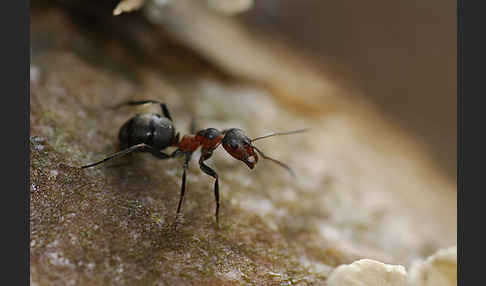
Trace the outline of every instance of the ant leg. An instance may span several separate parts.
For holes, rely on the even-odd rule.
[[[176,216],[176,222],[177,224],[177,219],[179,215],[182,205],[184,198],[186,182],[186,172],[188,168],[188,164],[191,158],[192,153],[191,152],[187,152],[186,154],[185,152],[185,159],[183,167],[182,183],[181,187],[180,198],[177,209]],[[178,150],[176,150],[173,154],[175,155]]]
[[[162,111],[164,116],[170,120],[173,121],[173,120],[165,103],[160,103]]]
[[[217,173],[203,162],[204,160],[208,159],[208,158],[201,156],[199,163],[200,164],[200,168],[203,172],[212,177],[215,178],[214,192],[215,196],[216,206],[215,216],[217,225],[219,226],[219,208],[220,204],[219,195],[219,181]]]
[[[191,134],[195,134],[196,132],[196,120],[194,116],[191,117],[190,130]]]
[[[128,105],[133,106],[137,105],[141,105],[149,103],[160,104],[161,108],[162,111],[164,116],[172,121],[172,119],[168,109],[165,103],[160,102],[155,100],[143,100],[139,101],[129,101],[123,102],[115,106],[114,108],[118,108],[122,106]]]
[[[150,153],[154,156],[162,160],[165,159],[174,158],[180,156],[182,152],[179,150],[178,149],[173,152],[169,155],[159,150],[155,149],[149,146],[150,150]]]
[[[171,142],[171,146],[179,147],[178,146],[178,145],[180,141],[180,134],[178,131],[175,136],[173,138]],[[178,150],[177,148],[176,152]]]
[[[135,151],[145,151],[149,148],[151,148],[151,147],[143,143],[135,145],[134,145],[119,152],[112,154],[105,158],[101,160],[81,167],[82,169],[92,167],[107,161],[118,157],[123,156]]]
[[[185,153],[178,149],[177,149],[171,153],[170,157],[173,158],[179,157],[185,154]]]

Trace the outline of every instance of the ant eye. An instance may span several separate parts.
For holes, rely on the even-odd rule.
[[[233,140],[229,142],[229,147],[233,149],[237,149],[238,147],[238,145],[236,141],[234,140]]]

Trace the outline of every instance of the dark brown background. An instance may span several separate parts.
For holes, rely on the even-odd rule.
[[[393,120],[397,121],[426,144],[430,153],[440,164],[450,177],[456,177],[457,115],[457,50],[456,1],[419,0],[403,1],[354,1],[350,0],[336,1],[307,0],[303,1],[285,0],[255,1],[255,7],[241,17],[256,31],[275,32],[290,45],[294,45],[312,55],[313,59],[328,67],[333,65],[333,71],[357,85],[364,95],[374,103]]]

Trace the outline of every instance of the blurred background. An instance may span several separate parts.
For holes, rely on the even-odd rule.
[[[30,130],[31,230],[31,276],[38,285],[239,285],[240,280],[252,285],[323,285],[336,267],[364,258],[408,267],[440,250],[456,245],[457,232],[456,167],[456,93],[456,3],[451,0],[366,1],[282,0],[40,0],[31,2]],[[281,169],[262,159],[253,171],[220,149],[208,162],[221,176],[221,229],[214,228],[213,180],[200,171],[195,152],[188,174],[189,191],[184,204],[181,226],[176,231],[172,224],[180,190],[182,161],[174,160],[160,161],[141,153],[110,164],[82,170],[75,167],[94,162],[118,149],[118,128],[136,112],[159,112],[158,106],[141,106],[110,111],[108,107],[125,100],[154,99],[168,103],[177,130],[186,135],[192,115],[196,117],[198,128],[242,128],[252,137],[274,132],[310,127],[310,132],[258,141],[258,147],[294,168],[298,179],[292,179]],[[455,260],[446,274],[454,281]]]
[[[241,19],[254,31],[274,34],[289,45],[295,46],[300,52],[308,54],[321,65],[325,66],[339,77],[345,79],[362,91],[362,95],[377,106],[383,114],[396,121],[411,134],[423,142],[433,157],[447,174],[455,180],[456,173],[457,123],[457,50],[456,1],[448,0],[372,1],[356,1],[352,0],[334,1],[308,0],[299,1],[287,0],[254,1],[254,8],[242,15]]]
[[[327,79],[354,91],[345,93],[345,98],[350,95],[357,96],[376,106],[380,112],[424,145],[428,153],[438,164],[445,174],[455,180],[456,173],[457,117],[457,83],[456,2],[451,0],[372,1],[268,0],[262,1],[240,0],[228,1],[209,0],[200,2],[213,7],[236,7],[229,17],[231,22],[212,22],[208,36],[221,41],[224,47],[224,36],[230,42],[231,32],[219,31],[225,24],[230,23],[233,30],[244,29],[261,44],[278,49],[287,48],[280,60],[293,53],[297,55],[297,62],[307,58],[314,68],[322,71]],[[123,37],[145,53],[149,50],[154,54],[162,50],[174,53],[164,44],[153,44],[161,39],[150,39],[152,32],[141,31],[143,24],[134,19],[146,17],[162,31],[158,36],[169,37],[169,46],[177,42],[212,62],[231,61],[220,57],[232,57],[231,52],[243,58],[252,54],[245,54],[245,49],[252,50],[242,44],[241,50],[227,51],[218,51],[218,46],[208,46],[204,28],[197,28],[197,21],[204,22],[201,16],[191,18],[198,10],[182,1],[154,1],[126,0],[145,12],[138,10],[115,17],[106,18],[120,1],[112,0],[90,2],[75,0],[58,0],[57,3],[69,8],[78,16],[83,15],[85,24],[101,25],[106,32],[115,33],[125,30],[119,37]],[[223,64],[232,75],[238,67]],[[215,15],[206,15],[206,20]],[[139,23],[129,27],[131,22]],[[256,47],[255,52],[262,52]]]

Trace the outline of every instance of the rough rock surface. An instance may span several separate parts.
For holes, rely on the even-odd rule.
[[[425,257],[440,248],[456,244],[455,185],[439,173],[418,144],[375,113],[368,105],[334,96],[332,89],[323,97],[287,90],[255,81],[249,75],[239,79],[239,73],[232,74],[230,64],[223,71],[211,63],[211,57],[201,57],[195,48],[188,48],[137,13],[112,17],[112,4],[102,13],[73,8],[72,1],[59,1],[64,5],[35,1],[31,10],[31,87],[30,144],[31,280],[38,285],[323,285],[334,267],[362,258],[372,258],[388,263],[408,265],[415,259]],[[295,180],[275,164],[262,160],[253,171],[220,149],[209,162],[221,177],[221,229],[215,229],[212,179],[201,172],[194,161],[190,166],[186,198],[183,208],[183,219],[176,232],[172,226],[179,194],[182,160],[160,161],[146,154],[135,154],[92,169],[81,170],[75,167],[100,159],[118,149],[117,137],[118,127],[135,113],[154,109],[148,106],[110,111],[109,107],[125,99],[156,99],[168,103],[178,131],[187,132],[191,117],[195,115],[199,127],[242,127],[252,138],[266,133],[309,127],[308,133],[259,141],[258,146],[268,154],[291,165],[298,175]]]

